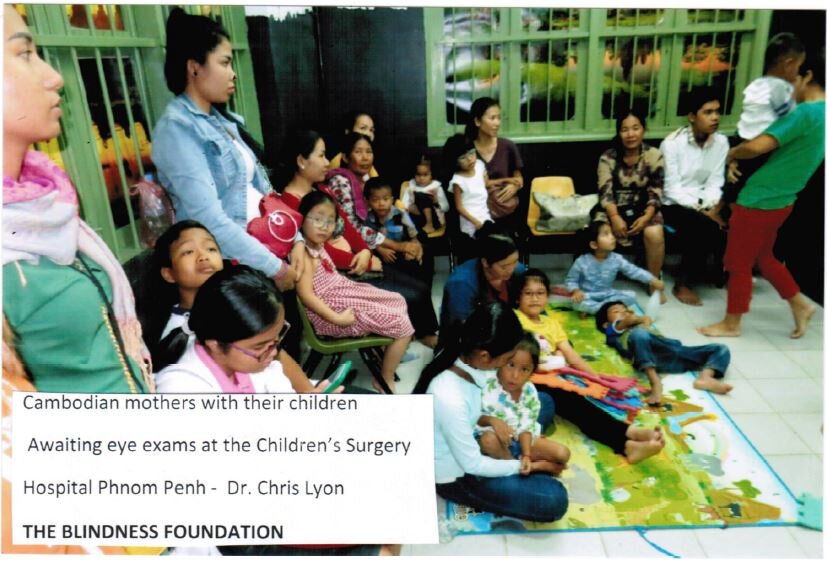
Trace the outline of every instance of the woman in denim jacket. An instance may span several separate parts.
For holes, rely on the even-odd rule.
[[[167,51],[165,63],[165,75],[168,87],[177,96],[167,106],[154,131],[152,158],[158,170],[159,178],[171,197],[178,220],[193,219],[203,223],[215,237],[225,255],[257,269],[274,279],[278,288],[283,291],[292,288],[302,268],[302,247],[291,254],[292,266],[277,257],[245,231],[247,222],[259,214],[258,205],[261,196],[272,191],[270,182],[253,149],[257,144],[239,124],[237,117],[216,106],[223,106],[234,92],[235,73],[232,69],[232,48],[227,33],[220,24],[202,16],[191,16],[176,8],[171,12],[167,24]]]

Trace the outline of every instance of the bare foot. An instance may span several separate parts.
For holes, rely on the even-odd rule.
[[[663,437],[659,426],[652,428],[639,427],[630,425],[625,434],[628,439],[632,441],[648,441],[660,439]]]
[[[809,322],[816,310],[816,306],[808,303],[800,305],[791,305],[793,315],[795,324],[795,328],[790,336],[793,339],[801,338],[805,333]]]
[[[697,377],[692,386],[697,389],[704,390],[718,394],[726,394],[732,390],[732,385],[725,383],[721,380],[710,377]]]
[[[662,398],[662,386],[659,380],[654,384],[652,384],[651,389],[649,395],[645,398],[645,403],[651,406],[656,406],[660,405]]]
[[[703,303],[699,296],[687,286],[680,286],[676,285],[673,289],[673,294],[681,303],[693,306],[702,306]]]
[[[627,441],[624,450],[625,455],[630,464],[635,464],[660,452],[664,446],[664,442],[661,440],[653,440],[644,442],[638,441]]]
[[[698,332],[709,337],[739,337],[741,334],[740,327],[734,327],[722,321],[720,322],[699,328],[698,327]]]
[[[436,231],[436,230],[432,224],[425,224],[422,228],[422,229],[425,233],[430,234]]]
[[[550,466],[549,469],[549,473],[554,476],[559,476],[563,470],[567,469],[567,464],[554,461],[549,461]]]

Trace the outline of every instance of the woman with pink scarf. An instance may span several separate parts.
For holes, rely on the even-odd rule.
[[[145,393],[153,390],[147,353],[135,313],[133,296],[121,266],[101,238],[79,217],[78,197],[69,177],[44,154],[29,149],[31,144],[56,137],[60,130],[62,76],[38,56],[31,34],[19,14],[7,4],[4,10],[4,114],[2,242],[3,280],[3,312],[14,336],[14,346],[37,390],[55,392]]]

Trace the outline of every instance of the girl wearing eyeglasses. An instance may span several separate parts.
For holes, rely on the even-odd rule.
[[[337,208],[332,197],[320,190],[307,194],[302,200],[298,211],[304,216],[302,231],[305,241],[307,269],[297,285],[297,293],[317,334],[335,337],[356,337],[374,334],[394,338],[394,342],[386,348],[382,366],[382,374],[390,390],[394,391],[394,374],[415,331],[408,317],[408,306],[401,294],[376,288],[368,284],[354,282],[337,271],[324,246],[332,234],[337,218]],[[377,392],[383,392],[375,380],[373,385]]]
[[[157,392],[266,393],[291,393],[296,392],[277,359],[281,343],[290,326],[286,321],[280,296],[273,283],[263,274],[247,266],[230,266],[212,274],[197,291],[188,320],[169,334],[162,342],[159,359],[166,366],[155,375]]]

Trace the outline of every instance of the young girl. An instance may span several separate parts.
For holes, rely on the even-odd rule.
[[[612,284],[619,272],[632,279],[649,285],[650,289],[662,290],[665,284],[649,272],[632,264],[623,257],[615,253],[616,239],[610,226],[607,222],[595,221],[589,226],[588,233],[590,253],[584,254],[576,259],[565,280],[566,288],[571,292],[575,310],[594,315],[605,302],[618,300],[631,305],[636,302],[635,293],[629,290],[612,289]]]
[[[550,522],[562,517],[568,506],[567,491],[559,481],[541,470],[542,466],[532,459],[529,475],[519,474],[525,467],[516,459],[496,459],[483,455],[474,434],[482,406],[482,387],[493,371],[507,364],[522,336],[519,322],[510,308],[498,301],[476,308],[458,330],[456,344],[438,354],[422,373],[421,385],[433,396],[435,444],[434,442],[436,492],[442,497],[473,508],[527,520]]]
[[[519,458],[521,463],[520,474],[527,475],[533,470],[546,471],[556,476],[565,469],[571,453],[567,447],[543,437],[539,420],[541,404],[536,387],[529,380],[538,365],[540,349],[532,334],[524,334],[516,347],[511,359],[486,381],[482,393],[482,415],[477,423],[483,428],[478,437],[483,454],[499,459]]]
[[[171,332],[187,323],[197,294],[204,283],[216,273],[228,267],[237,267],[224,260],[217,243],[210,232],[197,221],[187,220],[174,224],[157,239],[153,252],[150,278],[146,284],[151,290],[142,300],[149,301],[151,307],[143,318],[145,339],[152,355],[156,372],[171,361],[168,356],[169,339],[174,338]],[[282,345],[277,358],[281,364],[295,391],[301,393],[318,392],[321,387],[309,380],[301,368]]]
[[[533,334],[539,346],[539,357],[538,372],[545,372],[567,366],[589,373],[593,372],[588,363],[575,351],[558,321],[546,313],[546,307],[548,302],[550,282],[545,273],[533,267],[522,274],[513,277],[509,293],[512,297],[512,305],[517,307],[515,312],[524,330]]]
[[[279,295],[273,284],[262,273],[246,266],[232,266],[212,274],[199,288],[188,320],[181,326],[173,330],[163,342],[162,361],[164,368],[156,374],[156,385],[159,392],[274,393],[294,392],[292,386],[276,359],[282,339],[290,326],[285,321]]]
[[[460,231],[473,239],[486,222],[493,222],[487,203],[488,195],[486,187],[487,175],[484,164],[477,159],[475,146],[472,141],[461,134],[457,134],[447,140],[443,150],[444,158],[447,165],[455,166],[455,172],[450,180],[448,191],[453,193],[455,206],[460,218]]]
[[[337,211],[333,200],[327,193],[316,191],[303,197],[299,210],[304,217],[302,230],[305,240],[308,263],[297,287],[298,296],[307,309],[308,316],[317,334],[336,337],[351,337],[375,334],[395,338],[394,342],[387,347],[383,358],[382,375],[392,392],[394,387],[394,375],[414,331],[408,316],[406,301],[401,295],[379,289],[364,283],[357,283],[338,273],[324,249],[324,244],[330,236],[336,221]],[[381,391],[379,385],[374,381],[374,387]]]
[[[445,213],[450,209],[449,204],[441,183],[433,179],[432,164],[428,156],[422,155],[416,164],[414,177],[409,181],[408,187],[404,192],[401,198],[404,207],[411,215],[416,225],[422,229],[425,233],[429,234],[441,228],[445,223]]]
[[[545,393],[553,399],[556,414],[577,426],[587,436],[612,448],[617,454],[624,455],[630,463],[634,464],[658,453],[664,446],[663,437],[659,429],[653,430],[634,426],[617,419],[585,396],[571,390],[547,375],[542,382],[536,381],[540,394]],[[563,328],[554,318],[544,313],[547,304],[549,281],[544,273],[536,269],[530,269],[514,278],[511,291],[513,305],[519,306],[515,312],[523,328],[537,338],[541,351],[544,346],[541,342],[546,342],[546,365],[551,371],[568,366],[591,375],[596,375],[590,365],[573,349]],[[543,363],[542,351],[539,362]],[[552,362],[549,356],[557,360]]]

